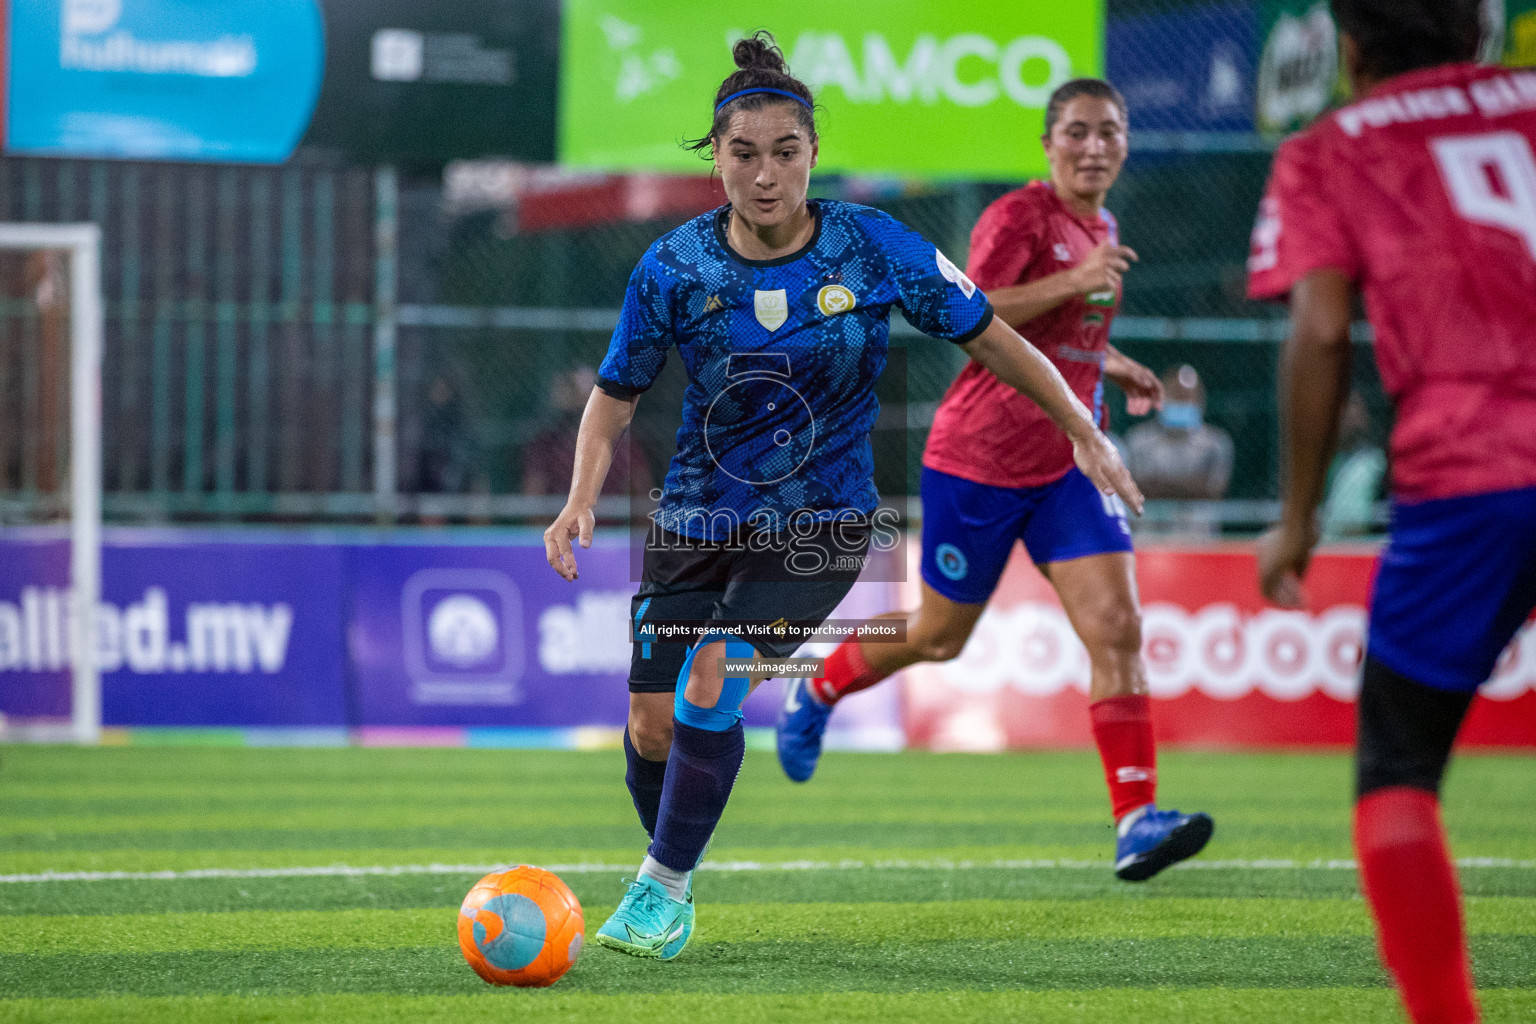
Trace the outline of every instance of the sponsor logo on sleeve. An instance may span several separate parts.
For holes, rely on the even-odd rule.
[[[971,298],[976,291],[977,287],[963,272],[940,251],[936,249],[935,253],[937,267],[944,278],[959,287],[967,299]]]

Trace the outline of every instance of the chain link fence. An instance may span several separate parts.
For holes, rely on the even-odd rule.
[[[560,505],[581,400],[605,349],[630,270],[651,241],[712,203],[699,182],[569,175],[507,166],[377,172],[302,158],[281,169],[0,157],[0,220],[99,223],[105,234],[106,359],[103,380],[105,510],[120,521],[539,522]],[[1276,367],[1285,311],[1244,298],[1246,243],[1271,157],[1271,144],[1254,135],[1202,136],[1134,131],[1131,157],[1109,200],[1125,242],[1138,250],[1113,336],[1116,346],[1157,371],[1188,363],[1204,378],[1207,421],[1231,435],[1237,457],[1218,522],[1249,529],[1270,517],[1277,492]],[[10,518],[37,517],[46,473],[62,473],[60,440],[41,429],[56,380],[35,302],[22,301],[37,272],[13,261],[0,268],[0,486]],[[818,177],[812,194],[878,205],[924,234],[963,264],[971,227],[984,207],[1018,182],[924,184]],[[956,347],[917,335],[896,320],[901,406],[882,419],[880,444],[906,472],[883,472],[882,489],[911,492],[932,409],[964,361]],[[676,359],[639,407],[632,455],[608,512],[623,514],[622,491],[642,493],[661,480],[672,451],[684,381]],[[1363,338],[1357,346],[1356,380],[1376,443],[1384,441],[1389,414]],[[1169,4],[1119,0],[1110,13],[1155,13]],[[1121,434],[1133,424],[1111,388],[1111,427]]]

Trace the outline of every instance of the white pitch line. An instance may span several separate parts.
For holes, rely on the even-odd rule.
[[[436,864],[421,865],[367,866],[336,865],[276,868],[229,869],[222,868],[143,872],[109,871],[51,872],[0,875],[0,883],[32,883],[110,881],[170,881],[210,879],[432,875],[482,875],[511,866]],[[850,860],[788,862],[726,861],[704,863],[698,870],[714,872],[775,872],[861,870],[1108,870],[1109,861],[1075,860],[889,860],[865,861]],[[1356,862],[1349,859],[1274,859],[1230,860],[1187,861],[1174,866],[1173,870],[1355,870]],[[580,863],[545,865],[547,869],[558,874],[630,872],[636,867],[632,864]],[[1464,858],[1457,861],[1459,868],[1536,869],[1536,860],[1499,858]]]

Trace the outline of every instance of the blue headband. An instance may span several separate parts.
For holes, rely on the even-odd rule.
[[[717,114],[727,103],[743,96],[761,93],[771,93],[789,98],[805,106],[809,109],[813,109],[811,104],[802,97],[794,93],[780,89],[768,87],[755,87],[738,91],[728,96],[719,102],[714,109]]]

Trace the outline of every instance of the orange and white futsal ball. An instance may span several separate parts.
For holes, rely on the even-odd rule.
[[[537,987],[552,985],[576,962],[584,941],[584,916],[578,899],[559,877],[544,869],[520,864],[507,870],[490,873],[475,884],[463,901],[457,923],[458,943],[467,962],[484,980],[492,984]]]

